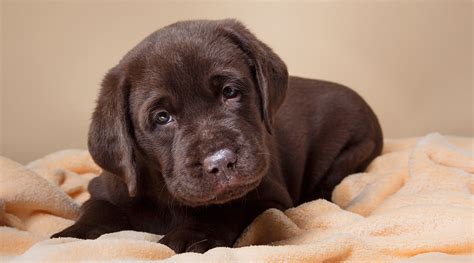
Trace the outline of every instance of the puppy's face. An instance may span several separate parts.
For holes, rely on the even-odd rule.
[[[162,177],[170,194],[185,205],[196,206],[222,203],[241,197],[259,185],[269,166],[269,154],[265,141],[269,130],[271,115],[283,100],[287,77],[286,67],[273,52],[254,38],[241,24],[234,21],[203,21],[178,23],[160,30],[149,36],[136,47],[106,76],[90,130],[89,147],[95,161],[105,169],[123,176],[131,193],[136,189],[135,183],[137,175],[136,156],[141,155],[152,172],[149,176]],[[274,91],[269,91],[267,85],[278,79],[276,74],[281,75],[281,88],[273,87]],[[223,29],[222,23],[230,23],[233,29]],[[273,59],[280,64],[275,65],[274,61],[266,62],[262,59]],[[110,149],[108,154],[102,153],[104,148]],[[117,115],[115,123],[111,115]]]
[[[222,203],[242,196],[257,186],[268,167],[268,156],[264,141],[265,128],[262,124],[258,97],[253,76],[245,54],[236,47],[222,39],[217,38],[213,41],[195,36],[191,39],[181,39],[171,38],[169,42],[159,43],[156,49],[140,61],[134,61],[140,65],[139,72],[135,73],[136,78],[131,80],[130,107],[137,143],[147,157],[148,161],[159,167],[169,192],[180,201],[191,206],[215,203]]]

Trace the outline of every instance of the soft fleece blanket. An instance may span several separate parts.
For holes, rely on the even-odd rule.
[[[402,260],[420,262],[458,260],[470,262],[474,259],[474,177],[473,138],[444,137],[438,134],[431,134],[424,137],[396,140],[386,140],[383,154],[372,162],[366,172],[350,175],[333,192],[332,203],[322,200],[316,200],[282,212],[271,208],[258,217],[242,234],[233,248],[215,248],[204,254],[188,253],[177,255],[169,248],[157,242],[161,236],[141,232],[127,231],[103,235],[96,240],[81,240],[72,238],[48,239],[50,235],[70,225],[78,215],[80,204],[88,198],[86,187],[89,180],[100,173],[100,168],[93,163],[87,151],[77,150],[67,150],[54,153],[24,166],[6,158],[0,157],[0,261],[48,261],[116,260],[120,261],[139,260],[163,260],[167,262],[185,262],[208,261],[214,262],[243,261],[273,262],[372,261],[393,261]]]

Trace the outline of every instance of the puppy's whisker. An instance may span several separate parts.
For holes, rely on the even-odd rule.
[[[171,207],[175,206],[174,205],[174,203],[176,199],[173,197],[171,199]]]
[[[260,152],[262,153],[254,153],[257,155],[267,155],[271,157],[272,158],[274,158],[274,160],[280,161],[280,158],[277,156],[273,154],[264,152]]]
[[[160,197],[162,193],[166,186],[165,182],[164,184],[163,182],[163,186],[162,186],[160,191],[159,192],[158,196]]]

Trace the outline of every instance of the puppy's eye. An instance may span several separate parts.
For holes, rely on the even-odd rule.
[[[162,125],[164,125],[172,121],[173,119],[171,115],[166,111],[160,111],[155,114],[154,118],[157,124]]]
[[[239,90],[237,88],[230,86],[225,86],[222,91],[223,95],[225,99],[237,99],[239,98],[241,94]]]

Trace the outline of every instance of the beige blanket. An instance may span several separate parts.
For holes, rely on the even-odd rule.
[[[454,259],[474,262],[474,161],[473,154],[474,140],[470,138],[443,137],[438,134],[431,134],[421,138],[386,140],[383,155],[374,160],[366,172],[349,176],[333,192],[333,203],[322,200],[316,200],[282,212],[274,209],[268,210],[258,217],[243,233],[233,248],[215,248],[204,254],[189,253],[177,255],[169,248],[158,243],[160,236],[141,232],[127,231],[103,235],[96,240],[82,240],[70,238],[48,239],[49,235],[71,224],[78,213],[80,204],[89,197],[86,188],[88,180],[100,173],[100,168],[95,165],[86,151],[78,150],[67,150],[54,153],[24,166],[6,158],[0,157],[0,261],[49,261],[112,260],[158,260],[186,262],[206,261],[219,262],[237,261],[300,262],[341,261],[389,261],[402,260],[423,262],[436,260],[442,262]]]

